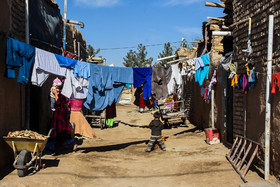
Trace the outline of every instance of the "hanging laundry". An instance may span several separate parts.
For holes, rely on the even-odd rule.
[[[202,56],[201,55],[201,60],[202,60],[204,64],[205,65],[201,67],[201,64],[199,66],[201,68],[197,69],[197,67],[198,67],[197,63],[201,63],[201,62],[198,62],[199,60],[196,62],[196,68],[195,81],[199,83],[200,87],[203,83],[204,79],[208,79],[209,69],[210,62],[209,55],[207,54]]]
[[[38,48],[35,48],[35,58],[32,73],[31,77],[31,81],[33,85],[36,85],[41,87],[45,81],[46,81],[50,74],[52,74],[66,77],[66,70],[68,70],[64,67],[60,67],[59,63],[58,63],[57,59],[54,54]]]
[[[160,98],[164,98],[168,97],[168,93],[166,77],[164,73],[165,73],[164,68],[165,67],[153,67],[152,78],[152,88],[151,92],[154,97],[159,100]]]
[[[248,82],[248,87],[249,89],[253,89],[255,84],[255,72],[251,70],[249,71]]]
[[[133,72],[132,68],[116,67],[105,66],[94,64],[90,64],[90,69],[91,75],[89,78],[88,96],[85,102],[84,101],[84,106],[89,109],[96,111],[97,110],[101,110],[105,109],[109,105],[110,105],[114,102],[118,103],[125,84],[133,84]]]
[[[238,75],[238,89],[241,90],[243,89],[243,75]]]
[[[204,67],[204,63],[201,57],[197,58],[195,58],[193,59],[195,63],[195,71],[196,71],[201,68]]]
[[[81,77],[86,79],[90,79],[89,78],[91,74],[90,69],[90,63],[86,62],[77,61],[76,66],[74,68],[73,73],[75,77]]]
[[[64,49],[63,50],[63,54],[64,56],[72,59],[76,59],[76,57],[77,55],[69,52]]]
[[[6,60],[6,66],[7,64],[6,70],[6,74],[7,78],[15,78],[15,67],[20,67],[19,70],[18,74],[17,83],[21,85],[27,84],[29,80],[31,68],[34,60],[35,51],[35,47],[32,46],[22,42],[16,40],[11,38],[7,38]]]
[[[73,70],[67,69],[66,74],[66,80],[64,81],[64,85],[61,93],[68,98],[73,99],[83,99],[87,98],[88,92],[89,81],[86,79],[82,77],[75,77],[73,73]]]
[[[228,56],[227,58],[223,57],[225,58],[221,58],[220,63],[224,69],[224,70],[229,71],[229,66],[232,62],[232,55]]]
[[[249,75],[249,70],[250,72],[249,65],[247,64],[245,64],[247,75],[248,77]]]
[[[280,92],[280,73],[273,73],[272,78],[272,91],[270,92],[275,93],[276,93],[276,86],[278,86]]]
[[[183,76],[187,75],[187,64],[183,62],[184,63],[179,63],[180,66],[179,69],[181,76]]]
[[[135,89],[143,84],[143,99],[146,100],[150,97],[151,97],[151,87],[152,71],[153,71],[152,68],[133,68],[133,73],[134,79],[133,84]]]
[[[172,73],[171,78],[168,84],[167,83],[168,94],[173,94],[174,92],[174,84],[175,86],[177,85],[181,85],[182,83],[182,77],[179,71],[178,64],[172,64],[171,67],[172,69]]]
[[[202,69],[200,68],[204,67],[204,64],[201,58],[194,58],[195,66],[195,72],[196,70],[195,77],[195,82],[199,82],[198,81],[200,77],[201,71]]]
[[[228,66],[230,71],[229,79],[231,79],[232,78],[234,74],[238,74],[236,72],[237,70],[235,65],[233,64],[231,64]]]
[[[233,74],[232,80],[231,83],[232,88],[233,87],[237,87],[238,85],[239,76],[237,74]]]
[[[217,82],[216,75],[216,71],[215,69],[211,80],[208,89],[209,87],[208,92],[208,98],[210,96],[212,91],[213,85],[215,85]]]
[[[77,60],[75,59],[70,58],[66,57],[56,54],[54,54],[56,57],[58,62],[61,67],[66,67],[71,69],[75,69],[74,68],[77,62]]]
[[[170,82],[172,74],[172,70],[171,65],[165,65],[164,68],[164,73],[167,85],[169,82]]]
[[[200,94],[201,92],[201,97],[204,97],[205,92],[206,88],[205,87],[201,87],[201,91]]]
[[[248,83],[247,74],[243,74],[243,91],[246,91],[247,89]]]
[[[186,70],[186,74],[189,78],[190,77],[196,73],[195,68],[195,61],[192,59],[191,59],[187,61],[185,69],[186,68],[185,72]]]
[[[204,100],[207,100],[208,96],[209,89],[208,86],[205,90],[204,96]]]
[[[125,84],[125,86],[128,90],[130,88],[131,84]]]

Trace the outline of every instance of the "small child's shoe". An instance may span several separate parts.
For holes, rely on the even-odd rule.
[[[150,149],[146,149],[145,152],[151,152],[151,150]]]
[[[163,148],[162,151],[166,151],[166,148]]]

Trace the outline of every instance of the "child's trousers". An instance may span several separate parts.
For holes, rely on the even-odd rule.
[[[163,141],[162,140],[162,136],[157,136],[151,135],[150,139],[148,144],[147,151],[151,151],[152,148],[155,142],[155,141],[159,141],[158,142],[160,145],[162,150],[165,150],[165,146]]]

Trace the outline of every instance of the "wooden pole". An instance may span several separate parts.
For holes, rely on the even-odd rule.
[[[205,6],[214,7],[220,8],[224,8],[227,6],[223,3],[217,3],[209,2],[205,2]]]

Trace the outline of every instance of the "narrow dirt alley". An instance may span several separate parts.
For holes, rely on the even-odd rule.
[[[54,156],[45,156],[44,161],[46,164],[46,168],[41,170],[37,173],[29,175],[23,178],[19,178],[15,170],[0,181],[0,185],[9,186],[31,187],[36,186],[121,186],[123,187],[164,186],[238,186],[243,183],[239,176],[226,159],[224,155],[230,151],[223,144],[209,145],[205,143],[205,133],[191,124],[181,127],[163,130],[163,135],[168,137],[166,142],[167,152],[155,151],[149,153],[145,153],[146,143],[150,135],[150,129],[141,127],[148,125],[153,117],[151,113],[145,113],[141,114],[137,112],[135,106],[128,106],[117,106],[117,119],[132,125],[131,126],[120,123],[118,127],[101,130],[97,128],[95,130],[97,138],[92,140],[84,140],[83,144],[79,146],[76,152]],[[245,178],[250,182],[254,182],[263,180],[257,173],[250,170]]]

